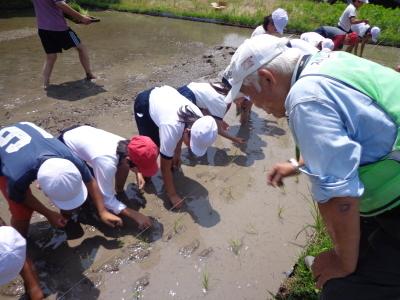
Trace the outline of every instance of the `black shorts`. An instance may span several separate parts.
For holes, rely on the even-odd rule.
[[[152,119],[149,112],[149,102],[150,94],[153,89],[149,89],[138,94],[134,102],[133,107],[133,111],[138,130],[140,135],[149,136],[158,147],[160,146],[159,132],[159,128]]]
[[[39,29],[38,32],[40,38],[44,49],[47,54],[57,53],[61,53],[62,49],[67,50],[73,47],[78,46],[81,42],[79,38],[73,30],[69,28],[68,30],[64,31],[48,31],[50,30]]]

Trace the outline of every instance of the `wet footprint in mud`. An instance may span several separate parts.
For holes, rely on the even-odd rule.
[[[210,247],[203,249],[199,254],[199,256],[198,254],[200,260],[204,260],[211,256],[211,255],[213,252],[214,251],[212,247]]]
[[[135,281],[134,292],[134,299],[140,299],[141,294],[145,288],[145,287],[149,285],[150,281],[150,275],[151,274],[147,273],[145,275],[139,278]]]
[[[189,244],[179,249],[179,254],[185,257],[185,258],[189,257],[199,248],[200,244],[199,240],[195,239]]]
[[[132,244],[127,247],[128,251],[128,259],[132,261],[138,262],[142,261],[150,255],[150,251],[151,247],[147,244],[143,242],[138,242],[133,244]]]

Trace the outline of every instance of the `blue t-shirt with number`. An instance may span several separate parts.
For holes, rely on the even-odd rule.
[[[63,143],[41,128],[30,122],[21,122],[10,126],[5,127],[0,130],[0,176],[5,176],[7,179],[7,185],[9,197],[16,202],[23,202],[27,191],[31,183],[36,179],[39,168],[44,161],[50,158],[61,158],[69,160],[77,167],[81,174],[84,182],[86,183],[92,180],[91,174],[85,163],[73,154]]]

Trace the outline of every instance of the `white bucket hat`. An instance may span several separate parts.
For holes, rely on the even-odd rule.
[[[284,9],[280,8],[279,8],[272,12],[272,19],[275,27],[278,33],[283,34],[283,32],[288,22],[288,15],[287,13]]]
[[[374,26],[371,30],[371,38],[373,42],[377,42],[379,36],[381,31],[380,28],[375,26],[375,28]]]
[[[206,152],[208,147],[212,145],[215,141],[217,137],[218,129],[216,122],[213,117],[209,116],[205,116],[200,118],[194,122],[191,128],[190,135],[190,147],[192,152],[198,157],[203,156]]]
[[[12,280],[17,277],[23,266],[25,262],[26,256],[26,240],[13,228],[9,226],[1,226],[0,229],[0,285],[6,284]]]
[[[334,48],[334,43],[331,39],[327,38],[324,38],[321,43],[321,49],[328,49],[333,50]]]
[[[253,38],[245,40],[239,47],[231,59],[230,65],[226,69],[223,76],[229,83],[231,85],[231,89],[225,99],[225,103],[231,103],[237,96],[242,86],[244,79],[264,65],[268,63],[288,49],[286,45],[289,39],[276,37],[268,34],[264,34],[262,35],[254,36]]]
[[[87,196],[87,189],[82,180],[82,176],[76,166],[69,160],[58,158],[49,158],[40,166],[37,177],[37,180],[41,189],[57,207],[63,210],[71,210],[76,208],[83,204]]]

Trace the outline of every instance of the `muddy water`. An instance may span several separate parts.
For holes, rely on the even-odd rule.
[[[143,195],[137,192],[133,176],[128,177],[127,192],[131,199],[130,206],[135,207],[138,202],[147,204],[141,211],[155,219],[154,230],[141,232],[127,219],[122,229],[110,229],[102,225],[90,214],[82,213],[72,235],[68,235],[52,230],[40,215],[34,216],[29,239],[29,251],[36,264],[43,287],[50,299],[222,299],[269,299],[269,292],[275,293],[292,266],[306,239],[305,233],[295,238],[306,223],[312,223],[306,178],[289,179],[284,190],[273,189],[265,185],[266,171],[276,162],[293,156],[293,144],[285,122],[275,120],[254,108],[249,125],[241,126],[232,109],[226,117],[232,132],[247,139],[246,145],[237,147],[221,137],[203,158],[195,159],[184,149],[182,172],[175,173],[178,190],[186,200],[186,208],[179,212],[171,212],[165,204],[160,174],[155,176]],[[24,120],[36,122],[54,133],[66,126],[86,122],[127,137],[137,132],[130,115],[131,98],[139,91],[157,85],[168,84],[178,87],[191,81],[214,79],[228,63],[235,47],[250,34],[250,30],[183,21],[112,12],[94,13],[102,22],[88,26],[72,26],[89,48],[94,71],[100,77],[93,84],[82,81],[83,74],[74,51],[65,52],[56,63],[51,89],[44,91],[40,88],[40,73],[43,57],[41,46],[35,33],[33,16],[28,12],[22,17],[0,19],[0,106],[0,125]],[[388,65],[399,63],[398,50],[368,47],[367,55],[376,55]],[[0,299],[15,299],[24,291],[19,280],[1,289]],[[8,213],[3,198],[0,202],[0,215],[8,221]],[[50,205],[39,191],[33,191],[45,204]]]

